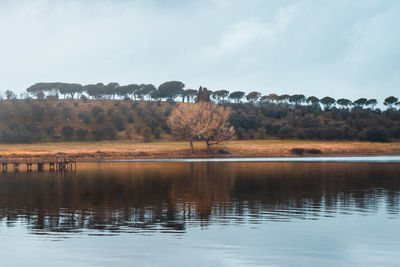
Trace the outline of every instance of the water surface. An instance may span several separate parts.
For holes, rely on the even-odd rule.
[[[0,174],[0,256],[4,266],[113,266],[235,266],[268,265],[397,265],[400,261],[400,163],[391,162],[137,162],[78,163],[77,172],[25,172]]]

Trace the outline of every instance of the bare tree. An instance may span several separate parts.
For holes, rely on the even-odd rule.
[[[172,112],[169,118],[168,123],[174,134],[182,136],[190,142],[191,153],[194,153],[193,140],[198,138],[206,142],[207,150],[209,152],[212,145],[216,144],[220,141],[230,139],[234,134],[233,127],[229,126],[228,122],[230,115],[230,110],[226,107],[225,107],[202,101],[198,103],[189,105],[179,104]]]
[[[214,104],[207,102],[201,102],[197,104],[198,115],[199,117],[197,124],[196,131],[196,136],[205,141],[207,148],[207,152],[210,152],[211,145],[217,144],[221,141],[229,139],[234,135],[234,128],[229,125],[230,110],[226,107]]]
[[[171,113],[168,119],[168,124],[172,131],[174,135],[180,136],[184,138],[190,142],[190,148],[192,154],[194,152],[193,141],[196,137],[196,130],[198,118],[197,109],[198,104],[190,104],[192,105],[184,104],[179,104]]]

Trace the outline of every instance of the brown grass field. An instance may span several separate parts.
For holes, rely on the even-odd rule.
[[[83,161],[88,160],[146,159],[181,158],[208,158],[251,157],[291,157],[300,155],[293,152],[292,149],[303,149],[307,150],[299,156],[350,156],[375,155],[400,155],[400,142],[377,143],[353,141],[311,141],[289,140],[247,140],[243,141],[227,141],[212,147],[212,152],[206,153],[204,142],[195,142],[195,153],[190,155],[188,142],[161,142],[139,143],[124,141],[82,142],[67,142],[24,144],[0,144],[0,159],[24,159],[31,158],[33,159],[55,157],[68,157]],[[317,154],[308,152],[309,149],[320,150]]]

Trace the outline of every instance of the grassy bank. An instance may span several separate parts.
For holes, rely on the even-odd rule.
[[[377,155],[400,155],[400,142],[381,143],[342,141],[310,141],[288,140],[247,140],[243,141],[227,141],[213,147],[213,151],[207,154],[204,142],[195,142],[195,153],[190,155],[188,142],[165,142],[135,143],[126,141],[94,142],[64,142],[48,143],[26,144],[0,144],[0,156],[7,159],[16,158],[40,158],[62,156],[69,156],[81,160],[124,159],[169,158],[206,157],[277,157],[302,156],[344,156]]]

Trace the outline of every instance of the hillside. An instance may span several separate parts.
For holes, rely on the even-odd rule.
[[[0,141],[7,143],[26,143],[43,141],[76,140],[97,140],[128,139],[138,141],[146,141],[150,139],[158,139],[169,140],[170,136],[166,125],[166,121],[172,108],[170,104],[163,102],[127,101],[101,100],[90,100],[86,101],[78,100],[1,100],[0,104]]]
[[[0,143],[26,143],[64,141],[130,140],[136,142],[182,140],[177,136],[171,136],[170,130],[167,124],[167,119],[176,103],[161,101],[111,100],[48,100],[35,100],[29,99],[0,100]],[[383,111],[377,109],[357,107],[351,108],[337,108],[323,109],[319,106],[269,102],[245,103],[234,103],[222,102],[221,104],[230,106],[231,110],[230,123],[235,129],[235,139],[302,139],[325,140],[347,140],[392,141],[400,139],[400,111],[394,108]],[[185,103],[186,106],[194,103]]]

